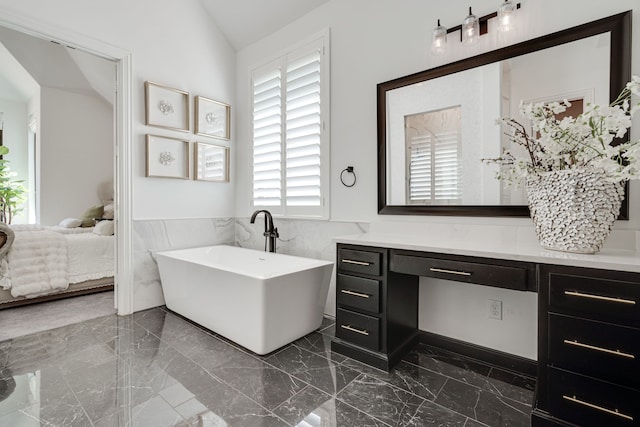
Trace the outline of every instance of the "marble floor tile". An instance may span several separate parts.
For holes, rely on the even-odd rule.
[[[292,345],[266,359],[266,362],[290,374],[308,384],[311,384],[319,389],[332,395],[339,392],[358,376],[360,373],[349,368],[335,363],[325,358]]]
[[[126,374],[121,372],[118,359],[97,366],[92,369],[83,371],[82,373],[77,372],[73,375],[66,378],[67,382],[92,422],[117,414],[119,410],[125,406],[128,402],[122,399],[121,389],[118,387],[122,387],[121,376]]]
[[[352,359],[347,359],[342,365],[383,381],[417,395],[428,400],[434,400],[446,382],[447,377],[417,366],[402,361],[395,366],[390,372],[386,372],[361,363]]]
[[[530,426],[530,417],[531,409],[530,405],[525,404],[488,392],[483,391],[476,407],[476,415],[475,419],[489,426],[496,427],[526,427]]]
[[[271,412],[267,410],[243,394],[229,386],[219,381],[214,380],[211,387],[196,394],[196,398],[207,408],[207,412],[214,414],[211,418],[224,420],[230,426],[264,427],[279,426],[287,426],[288,424]]]
[[[429,426],[448,427],[466,427],[466,425],[468,418],[460,414],[448,409],[428,401],[425,401],[419,408],[417,412],[403,424],[403,426],[410,427],[425,427]]]
[[[250,363],[242,363],[234,364],[230,363],[215,369],[212,374],[227,384],[238,390],[262,406],[268,409],[273,409],[300,391],[307,386],[307,384],[276,368],[262,361],[255,359]]]
[[[531,406],[533,402],[535,387],[536,382],[534,378],[528,377],[499,369],[494,367],[488,377],[484,385],[484,389],[489,391],[497,395],[511,399]]]
[[[274,411],[280,417],[291,425],[331,426],[340,427],[375,427],[386,426],[386,424],[327,394],[311,386],[308,386],[300,392],[278,406]],[[304,422],[308,424],[301,424]]]
[[[328,359],[336,363],[341,363],[347,359],[347,358],[337,353],[331,352],[331,342],[333,337],[318,332],[314,332],[295,341],[293,344],[297,347],[308,351]]]
[[[476,409],[481,393],[481,389],[472,385],[468,384],[464,382],[452,379],[448,379],[446,383],[436,398],[435,403],[471,418],[477,419]]]
[[[367,413],[391,426],[404,426],[414,418],[420,407],[425,401],[425,399],[394,386],[378,379],[362,374],[336,395],[337,399],[354,407],[363,412]]]
[[[471,359],[460,356],[456,354],[440,350],[430,346],[420,343],[410,352],[404,358],[405,362],[411,363],[441,374],[478,387],[483,386],[491,370],[490,366],[484,364]]]
[[[23,306],[8,308],[3,308],[0,312],[0,341],[27,335],[85,321],[94,318],[114,314],[114,291],[108,291],[92,294]]]
[[[253,427],[326,425],[341,427],[426,426],[461,427],[528,426],[535,383],[532,379],[421,344],[388,373],[330,351],[335,325],[332,319],[326,317],[320,329],[268,355],[257,355],[163,308],[155,308],[129,316],[107,316],[0,342],[0,426],[22,425],[115,427],[164,426],[194,427],[203,425]]]

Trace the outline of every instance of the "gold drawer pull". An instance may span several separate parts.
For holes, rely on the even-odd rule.
[[[435,268],[429,268],[430,272],[435,272],[451,274],[463,276],[470,276],[473,274],[469,272],[459,271],[450,270]]]
[[[582,405],[610,414],[632,421],[634,420],[633,417],[619,412],[617,409],[613,410],[589,403],[576,398],[575,396],[571,397],[569,396],[563,395],[563,398],[569,401]]]
[[[369,332],[365,330],[362,330],[354,328],[349,325],[341,325],[341,328],[363,335],[368,336],[369,334]]]
[[[369,298],[370,296],[370,295],[349,290],[341,290],[341,294],[342,293],[358,297],[363,298]]]
[[[587,344],[581,343],[575,340],[574,341],[566,340],[565,338],[564,343],[566,344],[580,347],[593,350],[615,355],[632,359],[635,359],[635,355],[622,352],[619,350],[612,350]]]
[[[347,259],[343,259],[342,262],[345,263],[359,265],[364,266],[368,266],[372,264],[368,262],[367,262],[352,260]]]
[[[593,299],[602,300],[610,302],[614,302],[626,304],[635,305],[637,301],[625,299],[609,297],[598,295],[588,294],[575,291],[563,291],[566,295]]]

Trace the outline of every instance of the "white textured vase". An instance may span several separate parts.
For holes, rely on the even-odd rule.
[[[584,169],[565,170],[548,172],[530,176],[526,182],[529,205],[537,236],[542,246],[547,249],[567,252],[591,254],[599,251],[610,233],[612,226],[619,214],[620,207],[624,196],[624,182],[609,182],[601,171]]]

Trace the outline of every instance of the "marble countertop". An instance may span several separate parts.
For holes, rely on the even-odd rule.
[[[575,254],[543,249],[537,241],[509,234],[490,236],[435,236],[419,234],[392,234],[374,232],[369,233],[334,237],[335,242],[360,245],[449,254],[523,261],[539,263],[585,267],[635,272],[640,272],[640,254],[632,250],[605,248],[596,254]]]

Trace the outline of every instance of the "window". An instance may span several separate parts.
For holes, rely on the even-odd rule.
[[[440,110],[410,115],[405,117],[407,163],[409,166],[407,172],[406,187],[408,204],[450,204],[462,202],[460,112],[460,106]]]
[[[329,160],[328,95],[329,91],[328,54],[328,31],[315,40],[287,53],[266,65],[252,71],[253,153],[253,206],[268,209],[273,213],[288,216],[299,216],[328,218],[328,182]]]

